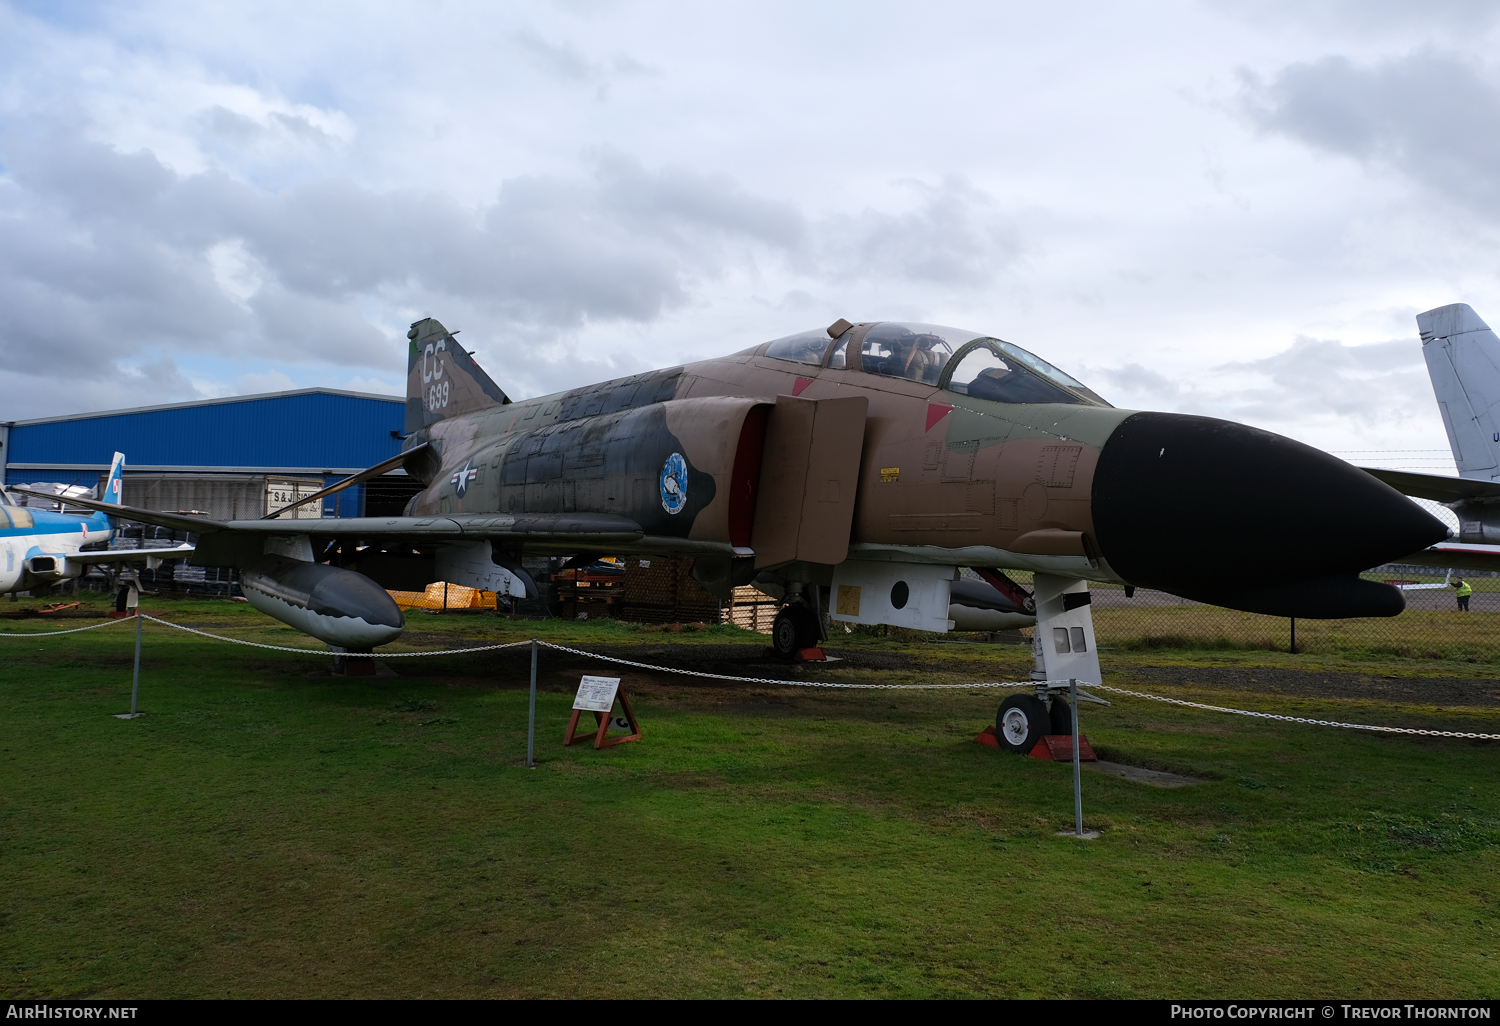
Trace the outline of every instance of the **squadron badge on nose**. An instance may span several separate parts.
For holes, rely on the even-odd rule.
[[[663,509],[670,514],[676,514],[684,508],[686,501],[687,483],[687,466],[681,453],[674,453],[666,459],[660,477],[660,493]]]

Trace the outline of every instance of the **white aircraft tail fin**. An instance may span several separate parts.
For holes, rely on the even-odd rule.
[[[1467,304],[1451,304],[1416,315],[1423,346],[1423,353],[1457,468],[1463,478],[1489,480],[1500,477],[1500,339]]]
[[[109,473],[100,496],[100,502],[116,505],[122,505],[124,453],[116,452],[113,457]]]

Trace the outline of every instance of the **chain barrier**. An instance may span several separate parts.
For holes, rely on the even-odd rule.
[[[1066,684],[1067,681],[988,682],[971,684],[871,684],[805,681],[765,678],[752,678],[657,666],[599,654],[538,640],[540,646],[604,661],[653,671],[711,679],[750,683],[837,689],[874,689],[885,690],[908,689],[931,689],[1010,688],[1032,686],[1041,683]]]
[[[140,614],[145,619],[183,631],[216,640],[269,650],[324,657],[348,653],[336,653],[324,650],[271,645],[217,635],[160,619],[146,614]],[[532,644],[528,641],[501,643],[457,649],[409,652],[356,653],[358,658],[396,658],[464,654],[526,646]]]
[[[751,683],[777,684],[806,687],[861,689],[927,689],[1012,688],[1051,684],[1062,685],[1069,681],[984,682],[971,684],[863,684],[799,681],[736,677],[699,671],[673,669],[607,656],[546,642],[537,642],[542,646],[570,653],[637,668],[690,676]],[[1229,708],[1175,699],[1078,680],[1079,686],[1186,707],[1252,717],[1307,724],[1391,733],[1493,740],[1500,740],[1500,734],[1441,731],[1348,723]]]
[[[100,623],[78,628],[59,631],[20,633],[0,633],[0,637],[12,637],[16,638],[57,636],[91,630],[116,624],[130,622],[130,617],[118,619],[107,620]]]
[[[537,640],[539,646],[584,657],[650,671],[715,680],[772,685],[855,690],[946,690],[1033,687],[1039,685],[1069,683],[1065,681],[982,682],[965,684],[878,684],[810,681],[743,677],[659,666],[600,654],[559,644]],[[1387,733],[1500,741],[1500,734],[1432,730],[1351,723],[1238,709],[1194,702],[1081,681],[1081,685],[1112,693],[1195,709],[1286,722]],[[141,618],[189,633],[220,641],[268,650],[323,657],[330,656],[329,651],[264,644],[209,633],[142,613]],[[392,652],[360,654],[367,658],[396,658],[468,654],[529,646],[532,640],[453,649],[413,652]],[[0,635],[0,637],[43,637],[75,633],[128,622],[130,617],[63,631]]]

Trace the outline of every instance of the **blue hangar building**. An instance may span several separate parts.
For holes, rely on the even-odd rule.
[[[152,510],[193,511],[220,520],[257,518],[399,453],[405,414],[405,398],[316,388],[0,424],[0,449],[5,485],[57,482],[97,489],[116,450],[126,454],[123,503]],[[294,511],[297,517],[398,515],[421,486],[400,470]]]

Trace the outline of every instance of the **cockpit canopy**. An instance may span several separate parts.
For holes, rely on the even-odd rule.
[[[880,322],[853,326],[832,340],[826,330],[810,330],[776,340],[767,345],[764,356],[833,369],[858,369],[868,373],[907,379],[976,398],[1008,403],[1062,403],[1110,406],[1100,396],[1066,373],[1013,344],[963,329],[913,322]]]

